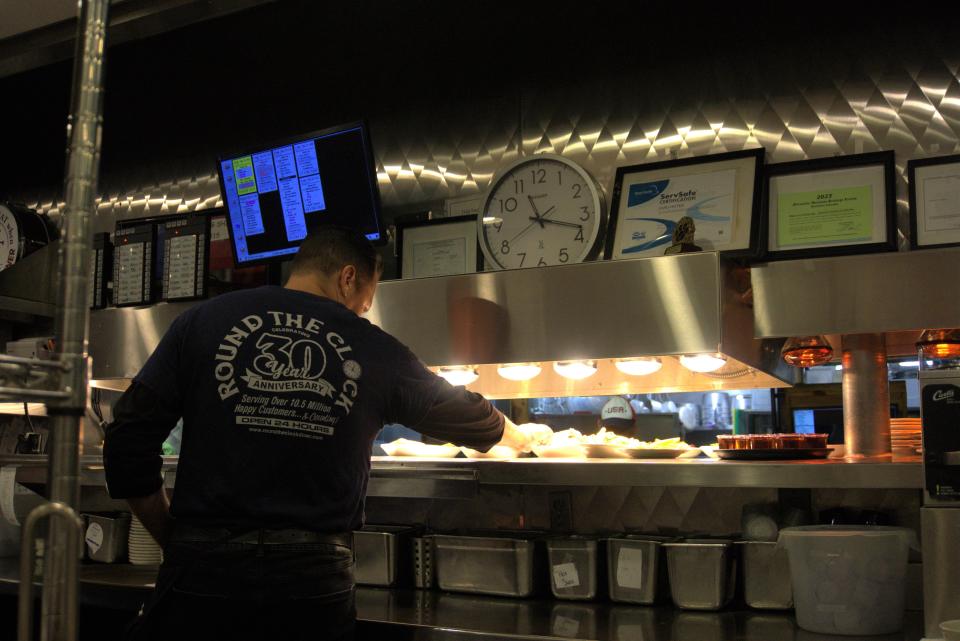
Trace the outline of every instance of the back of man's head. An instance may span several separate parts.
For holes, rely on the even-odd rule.
[[[379,279],[382,269],[382,258],[367,238],[357,231],[346,227],[334,225],[321,225],[311,232],[301,245],[293,261],[291,268],[291,275],[321,274],[329,276],[338,274],[345,266],[353,265],[356,269],[360,280],[364,282]]]

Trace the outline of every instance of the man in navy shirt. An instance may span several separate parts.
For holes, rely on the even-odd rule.
[[[361,317],[372,305],[381,268],[379,256],[363,235],[341,227],[322,227],[301,245],[285,287],[265,287],[222,295],[195,306],[176,319],[116,407],[103,445],[106,477],[111,497],[128,499],[132,510],[164,549],[165,559],[155,590],[132,629],[133,639],[201,638],[350,638],[354,621],[351,532],[362,525],[372,443],[385,423],[399,423],[441,440],[485,451],[497,443],[527,450],[533,435],[516,427],[481,396],[453,386],[429,371],[404,345]],[[170,504],[161,479],[161,444],[181,416],[184,424],[174,499]]]

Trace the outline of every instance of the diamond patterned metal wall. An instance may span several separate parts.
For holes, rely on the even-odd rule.
[[[478,496],[470,501],[369,498],[366,511],[369,523],[423,524],[441,532],[465,529],[550,529],[550,491],[569,492],[572,502],[573,530],[581,535],[624,531],[729,534],[741,532],[741,513],[745,505],[756,503],[778,503],[778,491],[772,488],[648,487],[605,487],[481,486]],[[837,507],[877,510],[891,516],[895,524],[920,531],[920,494],[913,490],[855,489],[818,489],[810,491],[813,513]]]
[[[822,69],[794,69],[787,61],[776,74],[746,82],[755,71],[741,63],[708,76],[691,77],[685,85],[651,82],[641,87],[635,79],[607,75],[593,85],[533,91],[457,106],[439,106],[437,112],[401,113],[371,123],[383,202],[388,207],[402,207],[485,191],[500,166],[522,154],[552,151],[574,159],[591,171],[609,193],[617,166],[764,146],[772,163],[893,148],[897,154],[900,230],[908,230],[905,167],[910,158],[960,152],[960,54],[953,60],[928,56],[925,62],[892,62],[888,57],[874,62],[840,59]],[[113,219],[207,208],[219,203],[219,187],[214,175],[180,176],[157,176],[154,185],[131,185],[106,196],[101,204],[103,229],[112,229]],[[52,201],[35,203],[41,210],[57,214],[63,205]]]

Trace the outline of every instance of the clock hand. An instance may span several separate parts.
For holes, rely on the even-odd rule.
[[[551,214],[556,208],[555,204],[554,206],[553,205],[549,209],[539,216],[540,221],[541,220],[545,220],[547,216]]]
[[[542,224],[547,223],[555,225],[573,228],[580,229],[582,230],[582,225],[578,224],[541,218],[542,219],[535,219],[531,216],[530,220],[536,220]]]
[[[512,239],[507,243],[511,245],[517,240],[529,231],[535,225],[537,221],[532,222]]]
[[[539,223],[541,228],[544,228],[543,220],[541,215],[537,209],[534,199],[532,195],[528,195],[528,200],[532,208],[534,216],[530,218],[538,223]]]

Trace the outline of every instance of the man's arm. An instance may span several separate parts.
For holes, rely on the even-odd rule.
[[[460,386],[456,387],[427,369],[408,349],[402,348],[392,396],[389,421],[399,423],[437,439],[478,450],[485,451],[498,444],[506,445],[520,451],[527,451],[532,444],[532,437],[509,420],[481,395],[471,392]]]
[[[113,498],[127,499],[132,511],[161,546],[166,542],[172,520],[169,511],[169,501],[163,486],[162,469],[162,444],[179,419],[179,413],[146,386],[135,381],[114,406],[114,420],[107,426],[104,444],[104,465],[108,491]]]

